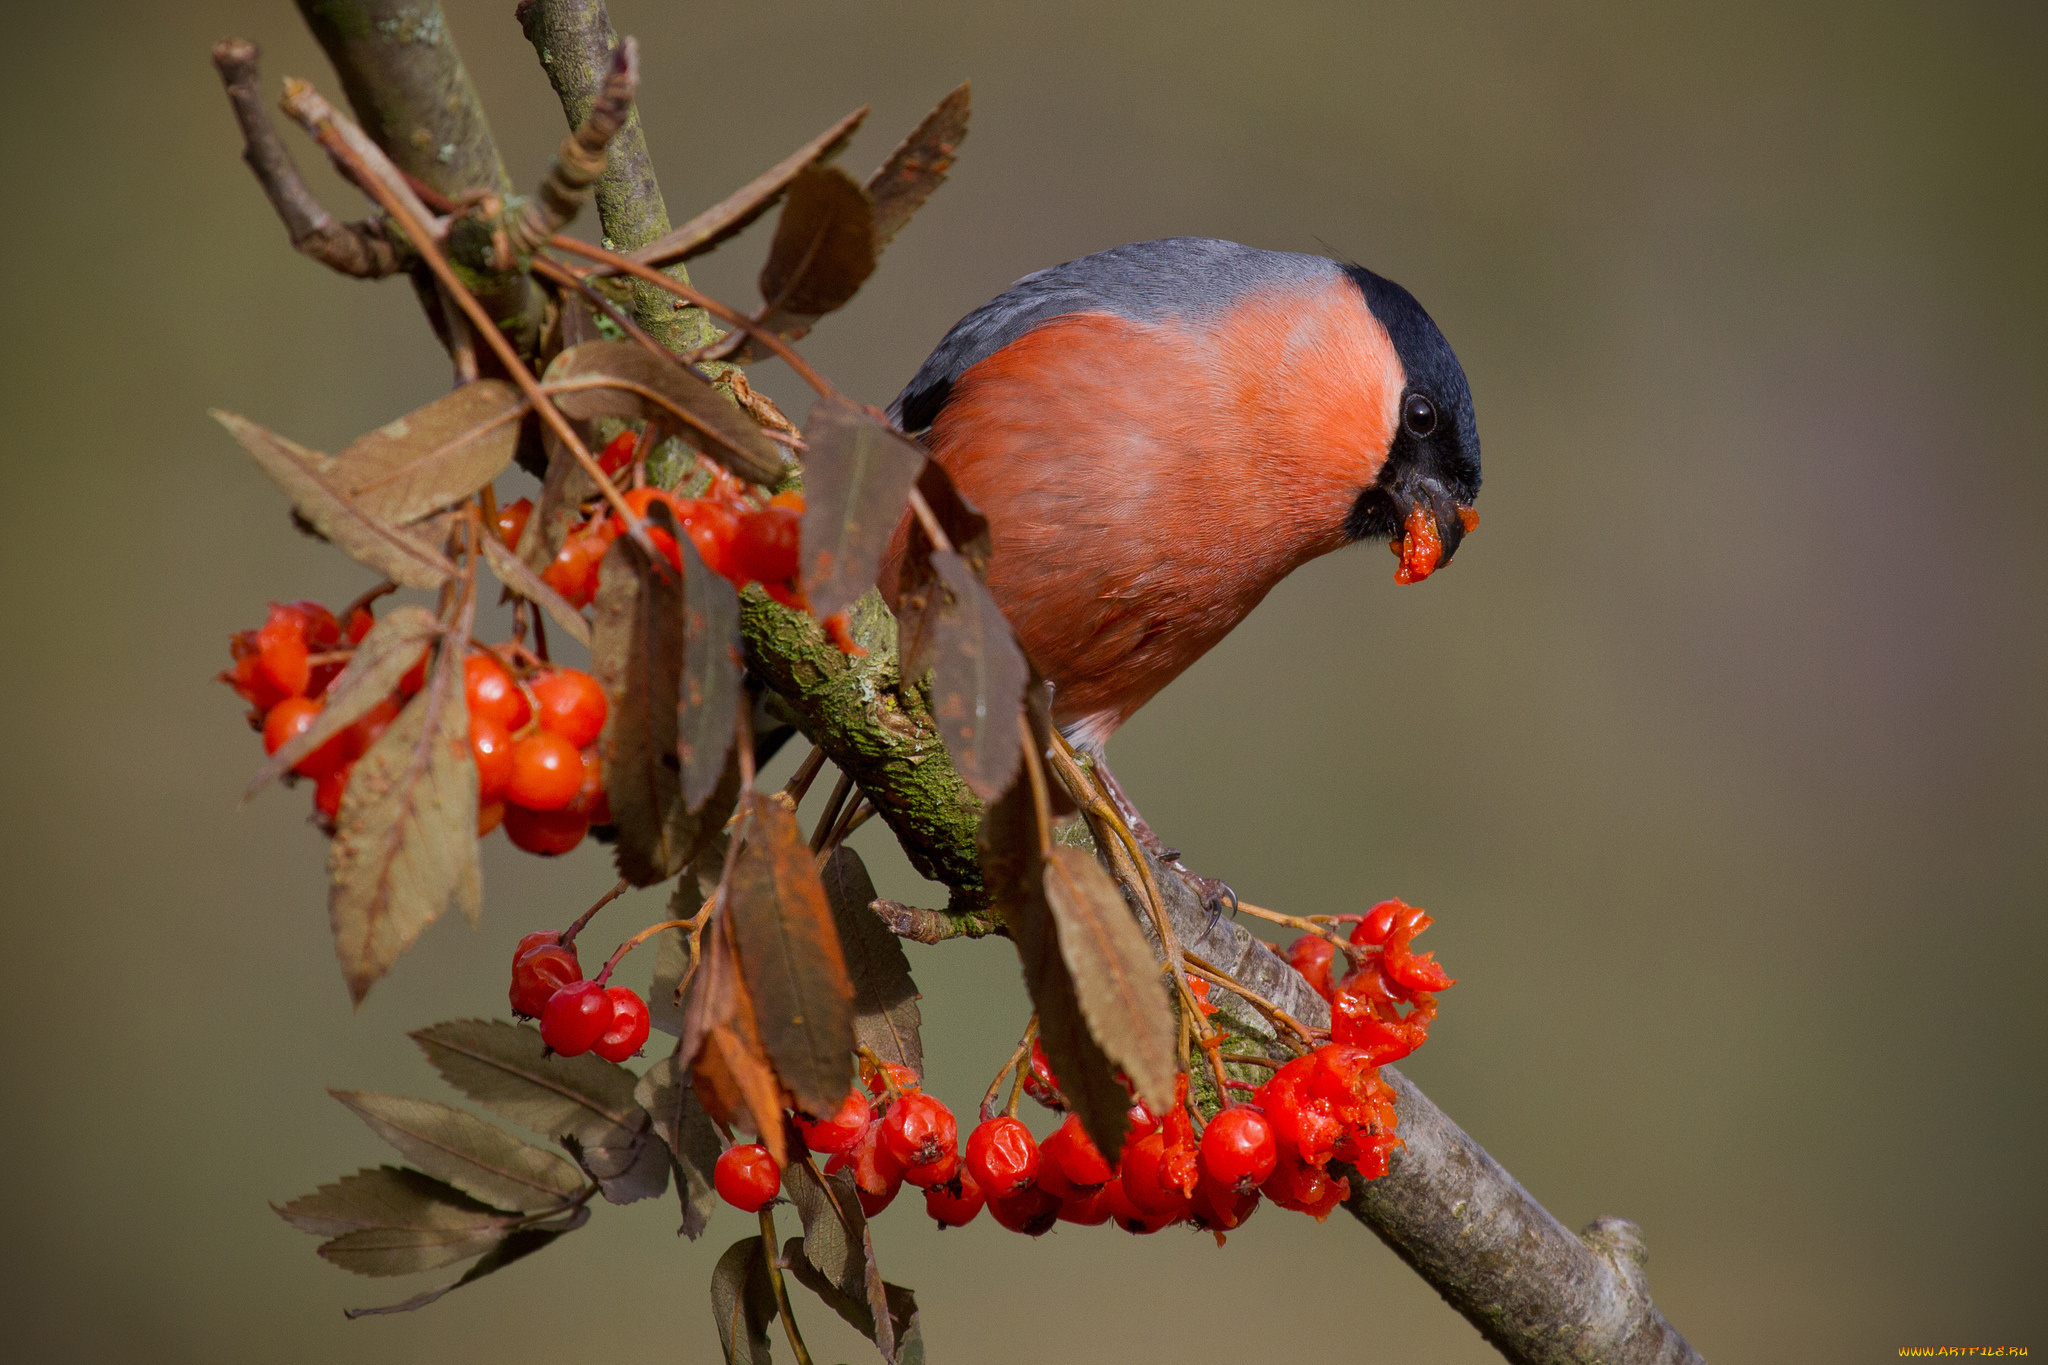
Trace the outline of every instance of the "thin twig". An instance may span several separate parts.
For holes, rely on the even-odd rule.
[[[843,770],[828,799],[827,804],[815,828],[811,843],[811,850],[814,855],[821,853],[832,831],[836,826],[844,802],[853,788],[853,778]]]
[[[381,225],[373,222],[343,223],[327,211],[305,184],[269,116],[260,90],[259,47],[246,40],[230,38],[215,45],[212,56],[244,137],[244,157],[286,229],[293,248],[343,274],[362,279],[380,279],[402,271],[406,256],[383,235]]]
[[[1296,1035],[1305,1047],[1312,1049],[1318,1044],[1309,1030],[1289,1013],[1263,996],[1240,984],[1226,972],[1193,953],[1187,953],[1186,958],[1190,971],[1236,995],[1277,1025],[1284,1027]]]
[[[608,145],[632,113],[639,78],[636,41],[628,36],[610,55],[601,88],[586,118],[560,144],[556,158],[536,195],[529,199],[510,231],[512,249],[521,257],[531,256],[552,236],[576,217],[606,167]]]
[[[825,754],[821,747],[814,745],[782,790],[782,794],[789,799],[793,808],[800,806],[814,781],[826,762]]]
[[[1025,1065],[1038,1027],[1038,1016],[1034,1013],[1030,1018],[1015,1051],[993,1077],[985,1093],[979,1110],[980,1120],[986,1122],[995,1117],[997,1112],[995,1098],[1004,1078],[1014,1068]]]
[[[599,911],[630,888],[630,883],[622,878],[558,936],[558,942],[565,947],[572,945],[576,937],[595,915]]]

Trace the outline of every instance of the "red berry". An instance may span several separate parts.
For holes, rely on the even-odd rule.
[[[866,1077],[866,1083],[871,1094],[878,1096],[883,1095],[892,1083],[899,1092],[917,1091],[922,1086],[916,1071],[896,1063],[884,1063],[882,1069],[869,1071]]]
[[[314,795],[315,810],[330,822],[337,817],[347,783],[353,768],[353,762],[338,770],[324,775],[318,779]]]
[[[303,636],[309,650],[313,652],[322,652],[338,648],[343,637],[342,629],[336,618],[323,604],[308,600],[303,600],[272,609],[296,616],[302,624]]]
[[[597,586],[599,565],[604,549],[602,541],[586,532],[569,535],[558,551],[555,558],[542,573],[542,580],[575,607],[580,608],[592,602]]]
[[[1335,945],[1318,935],[1304,933],[1289,946],[1287,957],[1290,965],[1306,979],[1309,985],[1327,1000],[1334,997],[1335,985],[1332,979],[1332,965],[1337,951]]]
[[[538,947],[560,944],[560,932],[549,930],[531,932],[523,936],[515,947],[514,962],[520,957]]]
[[[1349,1183],[1347,1178],[1333,1179],[1323,1170],[1284,1155],[1261,1188],[1263,1193],[1279,1207],[1309,1214],[1322,1222],[1349,1194]]]
[[[1277,1147],[1273,1127],[1262,1113],[1249,1107],[1234,1107],[1222,1110],[1209,1123],[1200,1142],[1200,1163],[1203,1174],[1217,1185],[1243,1193],[1262,1183],[1271,1173],[1277,1159]]]
[[[562,736],[546,730],[539,730],[514,744],[510,752],[511,776],[505,790],[506,799],[512,804],[536,811],[556,811],[568,806],[576,799],[584,784],[585,770],[581,750]]]
[[[344,626],[344,635],[350,645],[360,644],[374,626],[375,620],[372,614],[367,608],[359,607],[353,610]]]
[[[729,564],[734,575],[769,584],[781,584],[795,578],[799,572],[801,515],[790,508],[771,506],[740,516],[736,533],[731,540]]]
[[[1051,1230],[1058,1220],[1061,1204],[1059,1199],[1036,1184],[1006,1198],[988,1198],[987,1208],[996,1222],[1007,1229],[1035,1237]]]
[[[1029,1071],[1024,1082],[1025,1093],[1044,1106],[1057,1110],[1065,1110],[1067,1105],[1039,1042],[1035,1038],[1032,1047]]]
[[[983,1122],[972,1131],[966,1145],[966,1168],[980,1187],[995,1197],[1007,1197],[1030,1185],[1038,1176],[1042,1154],[1025,1124],[1013,1117],[1000,1116]]]
[[[264,744],[266,753],[274,754],[287,743],[310,729],[323,708],[320,702],[308,698],[294,697],[281,701],[271,710],[264,723]],[[305,756],[291,769],[296,773],[318,779],[347,766],[353,757],[346,732],[334,736]]]
[[[354,757],[365,755],[400,713],[401,707],[397,700],[387,697],[376,704],[344,732],[350,753]]]
[[[893,1200],[904,1182],[902,1167],[888,1152],[880,1139],[880,1124],[879,1120],[870,1123],[849,1151],[834,1156],[827,1162],[826,1173],[844,1169],[851,1170],[863,1210],[870,1216],[877,1214]]]
[[[651,1027],[650,1013],[646,1003],[629,987],[611,986],[605,992],[614,1010],[610,1026],[593,1046],[592,1050],[605,1059],[616,1063],[624,1061],[638,1052],[647,1040]]]
[[[1098,1188],[1116,1174],[1083,1129],[1078,1116],[1071,1115],[1046,1139],[1041,1148],[1044,1159],[1057,1167],[1069,1184],[1082,1193]]]
[[[880,1125],[882,1140],[890,1154],[905,1168],[927,1165],[956,1150],[957,1126],[954,1116],[943,1102],[920,1091],[906,1094],[891,1104]]]
[[[872,1120],[872,1105],[866,1096],[857,1089],[852,1091],[832,1114],[824,1118],[813,1118],[801,1112],[794,1113],[793,1120],[806,1146],[813,1152],[831,1154],[847,1152],[852,1148]]]
[[[1111,1182],[1089,1194],[1062,1200],[1058,1215],[1059,1220],[1085,1226],[1096,1226],[1108,1221],[1113,1216],[1109,1192],[1115,1186],[1115,1182]]]
[[[780,1187],[781,1172],[773,1156],[766,1147],[757,1142],[729,1147],[717,1160],[714,1167],[714,1185],[721,1198],[743,1212],[757,1213],[774,1200]]]
[[[577,1056],[589,1051],[611,1025],[614,1007],[604,988],[593,981],[576,981],[563,986],[549,997],[542,1012],[540,1030],[546,1045],[562,1056]]]
[[[731,561],[731,546],[739,526],[739,516],[732,508],[707,500],[673,502],[678,523],[689,536],[699,556],[710,571],[739,582]]]
[[[539,711],[539,722],[542,727],[563,737],[580,749],[590,745],[601,732],[607,713],[607,699],[601,687],[590,674],[576,669],[557,669],[533,679],[530,686]]]
[[[595,747],[583,750],[584,778],[576,800],[567,809],[579,812],[590,825],[607,825],[612,823],[608,794],[605,785],[601,757]]]
[[[545,935],[546,941],[514,956],[509,997],[512,1012],[520,1017],[541,1017],[552,994],[563,987],[584,979],[574,946],[564,947],[555,942],[556,934]]]
[[[501,506],[498,510],[494,526],[500,540],[506,547],[516,549],[533,509],[531,498],[522,497],[514,502]]]
[[[481,804],[496,802],[505,795],[513,774],[513,745],[509,735],[502,726],[488,717],[473,715],[469,723],[470,748],[478,776],[478,799]]]
[[[309,651],[306,640],[306,624],[303,617],[288,608],[274,607],[264,625],[255,632],[259,676],[280,696],[295,696],[304,693],[310,679]]]
[[[962,1168],[958,1151],[949,1148],[933,1161],[905,1169],[903,1178],[906,1183],[922,1188],[929,1188],[934,1185],[950,1182]]]
[[[1152,1214],[1138,1208],[1130,1199],[1123,1179],[1119,1178],[1106,1185],[1098,1196],[1112,1220],[1125,1230],[1135,1234],[1148,1234],[1158,1231],[1176,1221],[1174,1216]]]
[[[1220,1234],[1240,1226],[1255,1210],[1260,1200],[1260,1192],[1256,1187],[1243,1191],[1220,1185],[1206,1178],[1199,1181],[1191,1199],[1190,1216],[1198,1227]]]
[[[497,829],[503,822],[507,807],[503,800],[479,804],[477,820],[477,837],[481,839]]]
[[[1195,1149],[1185,1144],[1168,1145],[1163,1130],[1126,1145],[1120,1180],[1130,1201],[1143,1213],[1170,1217],[1169,1222],[1185,1216],[1197,1178]]]
[[[971,1221],[980,1213],[986,1201],[986,1196],[969,1171],[963,1167],[952,1181],[927,1187],[925,1194],[927,1211],[941,1228],[962,1226]]]
[[[613,437],[602,449],[598,457],[599,466],[608,477],[615,476],[630,463],[637,448],[638,437],[632,430],[626,430]]]
[[[490,654],[478,653],[467,657],[464,662],[466,696],[470,716],[482,715],[495,721],[510,733],[515,733],[526,725],[532,711],[524,693],[499,660]]]
[[[555,856],[569,852],[580,844],[588,831],[589,825],[581,812],[574,808],[552,811],[536,811],[515,805],[506,805],[503,818],[508,839],[521,850],[542,856]]]

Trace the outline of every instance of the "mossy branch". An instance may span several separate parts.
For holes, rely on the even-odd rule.
[[[597,100],[619,41],[602,0],[522,0],[514,11],[563,107],[571,128],[584,124]],[[606,165],[595,191],[605,243],[611,249],[625,254],[667,235],[672,225],[647,148],[638,108],[634,108],[611,141]],[[632,312],[636,322],[670,351],[689,351],[716,338],[717,333],[709,318],[699,309],[676,309],[667,294],[643,282],[632,283]],[[666,272],[687,285],[687,271],[679,263]]]

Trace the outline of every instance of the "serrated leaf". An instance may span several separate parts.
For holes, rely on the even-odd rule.
[[[449,1227],[383,1228],[353,1231],[320,1246],[317,1253],[338,1267],[365,1276],[388,1277],[436,1269],[481,1255],[500,1244],[512,1229],[509,1220],[486,1228]]]
[[[1091,1033],[1081,1008],[1076,984],[1063,955],[1053,914],[1045,898],[1045,874],[1036,809],[1028,781],[1021,776],[1009,793],[985,811],[980,833],[984,880],[1016,946],[1029,995],[1038,1014],[1040,1040],[1059,1085],[1096,1147],[1114,1163],[1121,1151],[1130,1096],[1116,1077],[1114,1065]]]
[[[712,1306],[727,1365],[770,1365],[772,1357],[766,1329],[777,1313],[772,1286],[767,1273],[762,1236],[757,1235],[737,1241],[722,1254],[715,1267],[711,1283]]]
[[[352,1319],[367,1316],[413,1311],[544,1248],[573,1227],[580,1226],[589,1210],[580,1208],[570,1227],[522,1229],[507,1236],[456,1280],[396,1304],[379,1307],[345,1310],[345,1317]]]
[[[354,651],[343,671],[333,679],[322,698],[322,708],[307,731],[284,744],[272,755],[244,793],[244,801],[394,693],[403,676],[442,630],[432,613],[413,605],[402,605],[378,620]]]
[[[691,1068],[714,1029],[732,1022],[740,990],[738,965],[732,950],[727,918],[722,914],[715,916],[702,933],[699,946],[701,958],[689,981],[680,1006],[682,1020],[678,1050],[685,1068]]]
[[[1089,1030],[1113,1063],[1122,1068],[1140,1097],[1158,1114],[1171,1105],[1177,1071],[1177,1028],[1158,963],[1125,898],[1107,871],[1090,854],[1071,846],[1055,845],[1044,869],[1044,896]]]
[[[874,242],[877,253],[885,247],[946,178],[967,132],[971,108],[969,83],[963,82],[932,110],[866,183],[874,204]]]
[[[479,1226],[505,1221],[502,1213],[421,1172],[406,1168],[382,1166],[364,1169],[320,1188],[314,1193],[271,1208],[285,1220],[306,1233],[332,1238],[353,1231],[373,1228],[417,1225],[434,1218],[453,1226]]]
[[[811,165],[830,159],[844,147],[869,110],[864,106],[847,115],[803,147],[724,200],[654,242],[629,254],[637,263],[658,266],[688,259],[711,250],[742,230],[777,203],[798,174]]]
[[[441,646],[424,686],[356,764],[343,796],[330,849],[330,916],[338,956],[353,1000],[359,1004],[369,989],[454,899],[474,921],[480,909],[477,821],[477,779],[469,745],[462,648]],[[457,641],[466,641],[474,604],[466,601],[450,634]]]
[[[813,613],[821,619],[846,609],[876,584],[879,570],[926,458],[924,447],[899,433],[868,410],[841,399],[821,398],[813,407],[805,430],[804,491],[806,506],[802,522],[803,586]]]
[[[648,1000],[652,1026],[681,1040],[687,1030],[681,988],[691,963],[689,937],[682,929],[668,929],[655,938],[656,960]],[[665,919],[693,918],[714,892],[722,874],[727,836],[722,832],[707,843],[673,887]],[[683,1057],[682,1066],[687,1071],[689,1056]]]
[[[842,1291],[803,1257],[799,1240],[792,1238],[785,1245],[784,1259],[791,1275],[840,1315],[845,1322],[877,1345],[890,1365],[923,1365],[925,1356],[916,1301],[912,1290],[892,1283],[881,1286],[887,1305],[887,1336],[877,1333],[877,1318],[869,1304]],[[882,1344],[886,1340],[893,1342],[893,1353]]]
[[[782,476],[784,461],[778,447],[763,435],[759,426],[716,388],[680,364],[654,355],[634,341],[589,341],[562,353],[549,365],[543,386],[565,415],[582,421],[600,416],[647,418],[662,421],[689,445],[757,484],[771,484]]]
[[[920,997],[912,979],[907,958],[898,939],[869,908],[877,894],[858,852],[842,843],[828,858],[819,872],[830,905],[853,990],[853,1024],[856,1043],[869,1048],[882,1058],[923,1074]]]
[[[843,1169],[830,1175],[821,1175],[808,1158],[794,1161],[783,1171],[783,1188],[799,1216],[804,1232],[801,1244],[804,1258],[842,1291],[854,1297],[865,1297],[866,1264],[871,1258],[867,1237],[867,1223],[850,1170]]]
[[[932,551],[931,563],[940,580],[936,591],[944,595],[931,624],[931,711],[954,765],[971,790],[984,801],[993,801],[1009,788],[1016,777],[1021,749],[1017,718],[1030,669],[1005,617],[986,587],[956,552]]]
[[[340,452],[323,471],[325,479],[348,496],[367,515],[400,527],[473,493],[491,481],[511,463],[527,402],[516,387],[506,380],[478,379],[356,440]]]
[[[481,541],[484,559],[492,571],[507,588],[537,605],[576,642],[588,649],[591,643],[590,627],[582,613],[548,585],[494,535],[486,534]]]
[[[628,1147],[649,1121],[634,1097],[637,1079],[632,1072],[589,1052],[576,1057],[548,1056],[537,1028],[500,1021],[470,1020],[443,1022],[410,1034],[445,1080],[474,1101],[545,1136],[574,1139],[583,1149]]]
[[[742,667],[739,649],[740,602],[731,582],[707,569],[689,535],[676,535],[684,558],[683,609],[683,661],[679,678],[676,753],[681,768],[680,783],[685,810],[695,814],[729,781],[736,800],[738,769],[733,747],[737,729]]]
[[[716,1129],[691,1088],[679,1053],[672,1053],[649,1068],[636,1087],[635,1098],[651,1115],[655,1133],[666,1143],[673,1165],[683,1216],[679,1234],[693,1240],[703,1233],[716,1202],[713,1172],[722,1147]]]
[[[599,1186],[604,1199],[619,1206],[658,1196],[667,1190],[671,1164],[664,1146],[654,1135],[650,1118],[632,1131],[626,1139],[615,1143],[585,1146],[569,1135],[561,1139]]]
[[[574,1164],[553,1153],[524,1142],[467,1113],[434,1102],[376,1093],[330,1089],[329,1093],[364,1120],[366,1124],[425,1172],[496,1208],[529,1213],[561,1207],[585,1190],[583,1177]]]
[[[265,472],[288,496],[296,513],[323,536],[359,562],[402,585],[422,589],[436,588],[456,573],[455,567],[438,549],[368,515],[315,470],[324,457],[237,415],[215,410],[211,414],[229,431]]]
[[[746,842],[732,865],[726,903],[732,938],[764,1050],[800,1108],[812,1113],[828,1113],[844,1099],[852,1078],[852,990],[832,913],[813,858],[792,811],[777,797],[756,791],[743,795],[741,824]]]

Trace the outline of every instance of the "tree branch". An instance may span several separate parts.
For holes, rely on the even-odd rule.
[[[215,45],[212,56],[240,126],[245,143],[244,158],[284,224],[293,248],[338,272],[362,279],[381,279],[406,268],[407,255],[385,236],[379,222],[342,223],[326,210],[304,184],[267,111],[262,97],[258,66],[260,51],[254,43],[232,37]]]
[[[1598,1361],[1619,1365],[1684,1365],[1701,1359],[1660,1314],[1647,1293],[1642,1239],[1632,1223],[1602,1218],[1574,1236],[1396,1068],[1381,1068],[1396,1093],[1403,1146],[1393,1154],[1388,1175],[1370,1182],[1354,1178],[1348,1207],[1516,1365]],[[953,902],[944,912],[877,906],[891,928],[924,942],[976,935],[986,902],[974,841],[981,808],[954,772],[918,689],[899,689],[892,618],[872,593],[853,609],[854,633],[870,654],[845,659],[808,617],[777,606],[753,589],[746,597],[742,619],[749,669],[782,695],[811,739],[875,801],[919,871],[954,888]],[[1173,867],[1145,853],[1171,922],[1184,947],[1304,1023],[1326,1029],[1329,1006],[1272,948],[1232,921],[1210,915],[1197,892]],[[1213,997],[1232,1034],[1278,1051],[1273,1025],[1233,995],[1220,992]]]
[[[453,202],[484,194],[501,204],[514,193],[476,90],[457,49],[439,0],[297,0],[300,13],[334,66],[357,121],[399,169]],[[545,319],[546,298],[521,267],[505,269],[496,252],[496,224],[465,216],[454,222],[445,250],[465,282],[522,355],[532,355]],[[432,282],[416,271],[415,282],[432,316]]]
[[[597,103],[618,41],[602,0],[522,0],[514,11],[562,104],[569,125],[582,126]],[[672,224],[649,156],[639,113],[633,108],[613,137],[605,168],[595,193],[606,245],[624,254],[666,236]],[[654,287],[635,281],[632,294],[633,314],[639,325],[672,351],[687,351],[712,341],[718,334],[706,315],[699,309],[678,310]],[[680,282],[689,282],[686,269],[678,264],[667,272]]]

